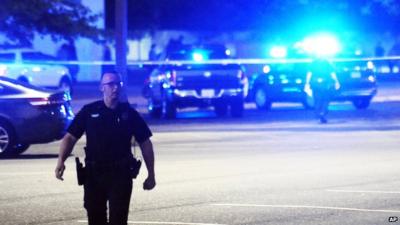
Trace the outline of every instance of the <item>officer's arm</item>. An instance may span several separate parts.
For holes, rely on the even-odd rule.
[[[312,72],[310,71],[308,71],[306,75],[306,79],[305,84],[310,84],[311,78],[312,76]]]
[[[154,154],[153,147],[152,143],[150,139],[149,139],[145,141],[141,143],[140,142],[140,146],[142,153],[146,166],[148,172],[148,176],[143,185],[143,188],[146,190],[150,190],[154,188],[156,183],[155,182],[154,162]]]
[[[71,153],[73,149],[73,148],[76,143],[78,139],[69,133],[67,133],[63,138],[60,145],[60,149],[58,159],[57,165],[55,171],[55,175],[57,179],[63,180],[63,173],[65,169],[65,165],[64,163],[65,161]]]
[[[306,77],[306,79],[304,87],[304,92],[311,96],[311,90],[310,83],[312,75],[312,72],[308,71]]]
[[[331,76],[335,83],[335,88],[337,91],[340,87],[340,85],[339,81],[335,72],[333,72],[332,71]]]

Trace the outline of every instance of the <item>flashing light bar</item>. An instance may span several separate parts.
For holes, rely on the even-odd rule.
[[[276,46],[272,47],[270,51],[270,55],[274,58],[283,58],[287,56],[287,51],[286,47],[280,46]]]
[[[301,48],[306,52],[313,55],[320,56],[332,56],[338,53],[341,49],[340,44],[336,37],[328,33],[321,33],[305,38],[301,43]]]

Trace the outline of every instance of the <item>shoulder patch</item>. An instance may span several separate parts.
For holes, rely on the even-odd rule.
[[[125,121],[126,119],[127,121],[129,117],[129,113],[127,112],[123,112],[121,115],[121,119]]]

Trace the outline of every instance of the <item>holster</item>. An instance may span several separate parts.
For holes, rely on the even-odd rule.
[[[85,183],[86,175],[86,169],[80,161],[78,157],[75,158],[76,165],[77,177],[78,185],[83,185]]]
[[[142,163],[141,160],[137,159],[134,157],[132,157],[131,160],[129,167],[130,169],[130,174],[132,179],[135,179],[139,173],[140,169]]]

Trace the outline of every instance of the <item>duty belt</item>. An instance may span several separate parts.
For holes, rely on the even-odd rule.
[[[104,162],[100,161],[95,161],[87,160],[85,161],[86,165],[87,168],[95,170],[102,170],[100,171],[107,170],[113,170],[117,169],[128,168],[129,165],[131,161],[132,160],[130,156],[129,156],[113,161],[108,161]]]

